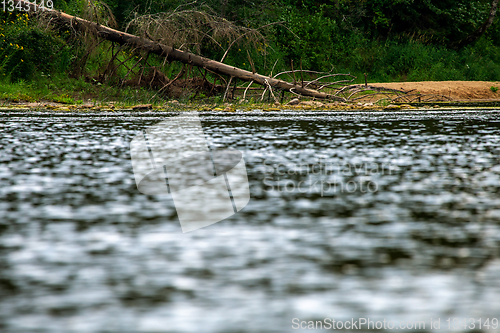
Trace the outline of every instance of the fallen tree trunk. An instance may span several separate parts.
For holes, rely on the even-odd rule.
[[[23,8],[30,8],[29,13],[33,14],[42,12],[55,22],[62,25],[66,24],[78,31],[92,33],[104,39],[121,45],[125,44],[164,57],[170,61],[177,61],[209,70],[218,74],[225,75],[245,81],[252,81],[265,87],[269,88],[289,91],[296,94],[320,99],[345,100],[341,97],[329,94],[305,87],[301,85],[262,75],[228,65],[223,63],[199,56],[189,52],[182,51],[166,45],[144,38],[110,28],[84,19],[46,8],[42,9],[37,5],[25,0],[14,0],[14,5],[19,5]]]

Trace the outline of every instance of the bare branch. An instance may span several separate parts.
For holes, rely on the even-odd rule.
[[[226,99],[227,95],[230,88],[231,83],[233,79],[233,76],[231,76],[227,85],[227,87],[223,97],[223,103]]]
[[[251,81],[248,86],[245,90],[243,96],[243,100],[246,100],[246,95],[248,90],[253,83],[253,81]]]
[[[248,31],[238,37],[231,42],[220,61],[221,62],[223,62],[232,46],[238,41],[245,36],[246,36],[251,33],[255,33],[257,31],[270,26],[284,23],[284,21],[279,21],[281,22],[275,22],[267,24],[258,28],[254,30],[254,29]]]

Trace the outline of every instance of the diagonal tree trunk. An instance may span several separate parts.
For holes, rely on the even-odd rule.
[[[55,24],[64,25],[69,25],[76,30],[94,34],[102,38],[121,45],[125,44],[165,57],[171,61],[177,61],[209,70],[219,74],[237,78],[244,81],[252,81],[265,87],[289,91],[305,96],[321,99],[340,100],[344,100],[343,98],[304,87],[300,85],[262,75],[238,68],[216,61],[187,52],[144,38],[123,32],[80,18],[55,10],[46,9],[44,15],[48,15]],[[30,8],[29,14],[41,13],[42,9],[38,6],[25,0],[14,0],[14,5],[20,4],[24,8]]]
[[[473,43],[481,37],[492,24],[494,19],[496,15],[499,0],[493,0],[491,5],[489,14],[485,22],[477,29],[458,44],[458,48],[461,48],[468,45]]]

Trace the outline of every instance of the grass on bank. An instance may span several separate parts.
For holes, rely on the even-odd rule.
[[[24,81],[12,82],[6,79],[0,80],[0,105],[6,105],[14,103],[58,103],[70,105],[95,106],[105,106],[111,104],[124,108],[144,104],[152,104],[152,106],[162,106],[173,103],[189,104],[190,106],[203,108],[208,105],[224,108],[227,103],[240,104],[244,106],[255,105],[253,106],[274,104],[274,100],[266,98],[262,103],[258,96],[248,97],[246,101],[241,101],[242,96],[235,96],[234,100],[224,101],[222,95],[206,97],[202,92],[194,99],[191,94],[181,98],[173,99],[160,94],[156,91],[140,87],[121,87],[105,84],[87,82],[81,78],[77,79],[69,78],[62,75],[56,78],[48,77],[35,79],[28,82]],[[294,97],[288,96],[285,102]]]
[[[157,92],[142,88],[112,86],[95,82],[86,82],[83,78],[75,79],[67,77],[65,74],[59,74],[55,76],[43,75],[28,82],[24,81],[11,82],[5,78],[0,80],[0,102],[6,103],[19,102],[53,102],[66,104],[79,105],[84,104],[101,105],[113,102],[126,106],[141,104],[150,104],[157,105],[166,102],[161,97],[155,96]]]

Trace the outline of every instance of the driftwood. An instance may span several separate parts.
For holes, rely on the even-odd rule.
[[[77,31],[91,33],[101,38],[121,45],[125,45],[164,57],[169,61],[177,61],[211,71],[218,74],[261,85],[272,93],[273,89],[288,91],[298,95],[322,99],[345,101],[345,99],[335,94],[330,94],[309,88],[309,83],[304,81],[299,85],[296,80],[293,83],[241,69],[188,52],[179,50],[167,45],[154,41],[110,28],[106,26],[77,17],[69,15],[63,12],[46,8],[42,9],[37,5],[28,1],[22,0],[14,0],[14,6],[19,4],[24,8],[30,8],[29,14],[38,14],[42,12],[54,23],[58,25],[68,25]]]

